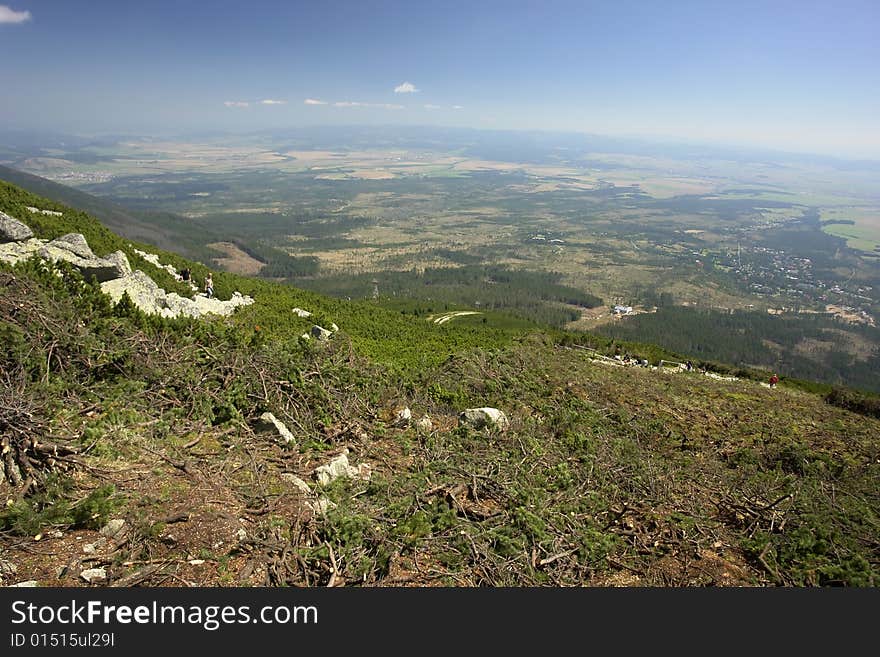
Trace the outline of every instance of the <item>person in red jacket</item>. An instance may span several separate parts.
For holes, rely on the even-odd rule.
[[[775,388],[779,380],[779,377],[774,373],[770,378],[769,380],[769,384],[771,388]]]

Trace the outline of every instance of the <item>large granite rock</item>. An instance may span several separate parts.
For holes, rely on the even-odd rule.
[[[102,283],[102,290],[117,303],[126,292],[135,305],[145,313],[169,317],[185,316],[190,317],[199,317],[209,314],[225,316],[232,314],[238,307],[253,304],[253,298],[235,292],[230,300],[223,301],[215,298],[210,299],[200,295],[191,300],[176,293],[167,293],[161,288],[146,274],[140,270],[136,270],[120,278]]]
[[[16,264],[27,259],[40,252],[44,245],[44,241],[34,238],[21,241],[0,243],[0,260],[10,264]]]
[[[0,243],[11,242],[20,242],[32,238],[33,234],[32,230],[26,225],[20,221],[0,211]]]
[[[69,262],[80,271],[87,280],[93,277],[100,283],[120,278],[130,273],[131,269],[126,256],[122,251],[117,251],[107,258],[96,257],[82,234],[71,233],[48,242],[40,251],[41,257],[48,260]]]
[[[82,234],[74,233],[69,233],[53,240],[48,243],[46,247],[54,247],[66,250],[82,258],[91,259],[96,257],[88,244],[86,239]]]

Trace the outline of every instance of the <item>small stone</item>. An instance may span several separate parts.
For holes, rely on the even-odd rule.
[[[205,560],[201,559],[192,559],[187,562],[191,565],[201,565],[205,563]]]
[[[106,581],[107,577],[106,570],[102,567],[84,570],[80,573],[80,577],[88,583],[93,583]]]
[[[368,480],[370,478],[372,469],[370,465],[365,463],[360,464],[356,467],[350,465],[348,458],[348,450],[346,449],[343,453],[333,459],[328,463],[315,469],[315,475],[319,483],[324,486],[341,477],[356,478]]]
[[[332,332],[318,325],[313,325],[311,329],[311,335],[315,338],[321,341],[327,340],[332,336]]]
[[[399,428],[403,428],[407,427],[410,423],[412,416],[411,410],[407,407],[397,410],[394,421],[392,422],[392,426]]]
[[[424,433],[428,433],[432,431],[434,427],[432,420],[427,415],[420,418],[415,422],[415,426],[418,431]]]
[[[260,420],[265,423],[273,425],[277,431],[279,435],[286,445],[295,444],[295,439],[284,423],[279,420],[270,412],[265,412],[260,416]]]
[[[282,473],[280,476],[281,480],[291,484],[304,493],[311,493],[311,489],[308,483],[292,473]]]
[[[240,527],[236,533],[236,538],[240,541],[245,541],[247,538],[247,533],[245,529]]]
[[[111,519],[101,528],[100,533],[104,536],[111,538],[117,537],[123,530],[125,523],[125,519]]]
[[[12,585],[9,587],[38,587],[39,585],[37,580],[27,580]]]
[[[59,539],[63,537],[63,532],[59,530],[52,530],[47,533],[50,538]]]

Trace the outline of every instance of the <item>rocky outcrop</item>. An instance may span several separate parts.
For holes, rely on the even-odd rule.
[[[489,407],[476,408],[466,409],[460,413],[459,418],[460,423],[478,429],[488,428],[503,431],[509,427],[509,422],[505,414],[498,409]]]
[[[33,234],[32,230],[26,225],[20,221],[0,211],[0,243],[11,242],[20,242],[32,238]]]
[[[180,281],[180,276],[176,269],[171,264],[162,264],[159,259],[158,255],[145,252],[135,248],[132,246],[134,252],[148,262],[159,268],[164,270]],[[193,286],[194,290],[199,288]]]
[[[33,213],[37,213],[50,216],[63,216],[62,212],[45,209],[41,209],[36,207],[30,206],[25,206],[27,210]]]
[[[236,308],[253,303],[253,299],[235,292],[230,300],[225,301],[200,295],[190,300],[175,293],[168,293],[157,285],[150,277],[140,270],[136,270],[125,276],[102,283],[101,289],[117,303],[126,292],[137,307],[146,313],[160,315],[164,317],[200,317],[207,314],[214,314],[225,316],[232,314]]]
[[[65,250],[81,258],[88,259],[97,258],[88,244],[86,239],[82,234],[74,233],[69,233],[50,241],[46,246]]]
[[[105,258],[95,256],[83,235],[75,233],[71,233],[55,239],[47,243],[40,251],[41,257],[48,260],[69,262],[77,268],[87,280],[93,277],[100,283],[116,279],[132,272],[127,257],[122,251],[118,251]]]
[[[303,309],[297,307],[292,309],[292,312],[299,317],[304,318],[312,317],[312,313]]]
[[[44,241],[34,238],[21,241],[16,241],[0,243],[0,260],[10,264],[16,264],[26,260],[38,253],[44,247]]]
[[[125,253],[119,250],[105,257],[96,257],[83,234],[70,233],[49,241],[33,238],[31,229],[20,221],[0,212],[0,261],[15,264],[37,255],[46,260],[68,262],[78,269],[87,281],[94,277],[101,285],[101,289],[117,303],[126,293],[136,306],[145,313],[169,317],[187,316],[196,318],[209,314],[225,316],[232,314],[238,307],[253,303],[253,299],[235,292],[230,300],[224,300],[198,295],[191,299],[173,293],[168,293],[157,285],[147,274],[140,270],[133,270]],[[134,250],[150,262],[178,276],[171,265],[161,265],[156,255]]]

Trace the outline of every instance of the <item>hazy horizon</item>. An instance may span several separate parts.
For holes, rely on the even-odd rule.
[[[880,160],[880,44],[875,35],[880,13],[877,3],[852,0],[831,6],[810,2],[739,3],[734,7],[692,2],[659,3],[523,2],[447,3],[435,7],[403,2],[302,4],[275,2],[235,3],[156,2],[146,6],[124,6],[104,0],[82,3],[53,0],[17,0],[0,6],[0,54],[11,63],[2,74],[12,92],[0,109],[0,119],[7,128],[85,134],[166,134],[217,131],[240,133],[314,126],[391,125],[573,133]]]

